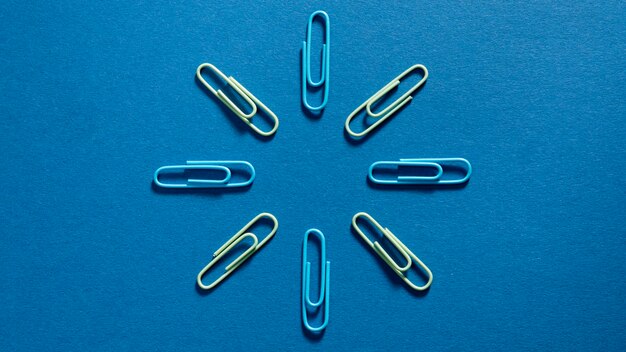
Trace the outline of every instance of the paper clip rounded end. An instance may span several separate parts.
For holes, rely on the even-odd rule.
[[[472,167],[470,162],[466,159],[462,158],[458,158],[458,160],[466,164],[467,168],[466,169],[467,171],[465,177],[459,180],[459,183],[463,183],[468,181],[469,180],[472,173]]]
[[[419,266],[424,270],[428,277],[427,281],[424,285],[420,286],[414,284],[406,278],[404,278],[404,281],[413,289],[417,291],[424,291],[430,288],[433,281],[433,275],[431,270],[425,265],[420,261],[418,259],[419,263],[418,262]]]
[[[361,132],[356,132],[352,131],[350,127],[350,123],[355,116],[359,109],[357,108],[346,120],[344,127],[347,133],[352,137],[357,139],[362,137],[369,133],[371,129],[369,128]]]
[[[160,182],[159,177],[160,172],[165,168],[167,168],[167,166],[164,166],[160,167],[154,172],[153,179],[154,184],[160,187],[164,187],[164,188],[168,187],[167,184]]]
[[[208,63],[203,63],[198,66],[198,67],[196,71],[196,78],[210,91],[215,95],[218,95],[218,90],[214,89],[202,76],[202,70],[206,68],[210,69],[212,71],[216,74],[222,79],[228,82],[228,79],[225,74],[224,74],[212,64]]]
[[[302,101],[303,105],[309,110],[315,112],[323,110],[327,104],[328,98],[327,99],[327,94],[324,95],[324,98],[320,105],[315,107],[310,105],[307,100],[306,96],[306,92],[303,92]]]

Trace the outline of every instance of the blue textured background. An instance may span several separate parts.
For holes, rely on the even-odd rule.
[[[244,2],[201,1],[33,2],[7,0],[0,3],[0,175],[3,185],[0,194],[0,350],[345,350],[588,350],[623,351],[626,347],[626,184],[625,71],[626,7],[622,1],[585,2],[569,5],[546,2],[502,3],[498,1],[462,4],[384,1],[303,4],[292,1]],[[372,161],[455,155],[469,159],[476,170],[468,186],[454,189],[375,189],[366,183],[366,169]],[[363,144],[348,143],[343,134],[344,119],[358,105],[408,66],[419,62],[430,68],[430,79],[412,103]],[[259,174],[252,188],[239,192],[159,192],[151,186],[151,175],[158,166],[180,163],[188,159],[244,159],[254,164]],[[331,321],[322,339],[306,337],[300,325],[300,256],[302,236],[310,226],[325,231],[331,270]],[[368,211],[403,240],[434,271],[435,281],[427,295],[414,295],[350,232],[350,218],[358,211]],[[194,82],[194,71],[201,62],[211,62],[243,83],[278,115],[282,123],[274,139],[266,141],[257,138]],[[257,213],[273,212],[281,222],[277,236],[229,279],[207,296],[195,289],[195,275],[208,261],[213,251]],[[300,105],[300,50],[309,13],[325,8],[332,24],[331,97],[321,118],[305,115]]]

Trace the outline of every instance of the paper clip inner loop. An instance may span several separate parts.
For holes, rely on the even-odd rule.
[[[395,78],[353,111],[346,120],[345,125],[346,131],[353,137],[362,137],[369,133],[390,117],[397,111],[413,99],[412,98],[411,94],[424,84],[428,77],[428,70],[424,65],[416,64],[406,70]],[[424,75],[419,82],[388,106],[379,112],[377,113],[372,112],[371,106],[375,103],[390,91],[396,87],[401,83],[401,79],[416,69],[422,70]],[[364,107],[368,115],[375,118],[379,119],[361,132],[355,132],[350,129],[350,122]]]
[[[329,317],[329,303],[330,261],[326,261],[326,253],[325,238],[322,232],[316,229],[310,229],[304,234],[302,261],[302,317],[303,323],[309,331],[316,332],[323,330],[327,326]],[[311,264],[307,259],[308,239],[311,234],[317,237],[320,241],[321,252],[320,265],[321,280],[320,285],[320,292],[318,301],[312,302],[310,298],[310,280]],[[307,316],[308,314],[308,309],[314,309],[320,306],[324,302],[324,322],[318,327],[313,327],[309,324]]]
[[[269,136],[275,133],[279,125],[279,121],[276,115],[242,85],[236,80],[232,76],[228,77],[213,65],[209,63],[204,63],[199,65],[196,72],[197,79],[212,93],[245,123],[256,132],[263,136]],[[204,68],[208,68],[216,74],[237,92],[252,108],[251,112],[247,114],[232,101],[229,97],[225,95],[221,89],[216,90],[205,80],[201,73]],[[256,114],[258,110],[257,106],[271,117],[274,122],[274,125],[270,131],[263,131],[253,124],[251,120]]]
[[[156,170],[153,178],[156,185],[166,188],[220,188],[243,187],[250,185],[254,181],[256,173],[254,168],[249,162],[243,161],[187,161],[185,165],[174,165],[161,167]],[[212,170],[223,171],[225,175],[222,179],[187,179],[187,183],[175,183],[161,182],[160,175],[167,172],[186,171],[188,170]],[[232,166],[240,167],[248,171],[251,174],[247,180],[239,182],[231,182],[232,170]]]
[[[412,252],[387,228],[382,227],[369,213],[362,212],[355,214],[352,220],[352,226],[363,239],[381,258],[384,262],[388,264],[397,275],[414,290],[422,291],[429,288],[433,279],[433,275],[430,269]],[[356,223],[359,217],[363,217],[365,219],[383,234],[392,244],[404,258],[408,263],[402,267],[395,262],[378,242],[369,240]],[[420,286],[414,284],[407,278],[405,274],[414,262],[427,274],[428,280],[424,285]]]
[[[302,49],[302,95],[303,103],[308,110],[317,111],[323,109],[327,103],[329,91],[329,77],[330,55],[330,23],[328,14],[324,11],[319,10],[313,13],[309,18],[307,26],[307,40],[303,42]],[[311,64],[311,29],[313,21],[316,16],[321,17],[324,21],[325,42],[322,48],[322,58],[320,78],[319,81],[312,81]],[[314,87],[324,86],[323,99],[319,106],[314,107],[309,104],[307,100],[307,85]]]
[[[278,228],[278,221],[271,213],[261,213],[249,222],[230,239],[219,248],[213,255],[213,260],[201,270],[197,276],[197,283],[200,288],[207,290],[212,289],[239,267],[242,263],[258,250],[268,241],[274,236]],[[210,284],[206,285],[202,282],[202,278],[210,268],[214,265],[228,252],[245,238],[252,238],[253,244],[226,267],[225,272],[220,277]],[[274,223],[274,225],[270,233],[260,242],[255,234],[246,231],[263,217],[268,218]]]

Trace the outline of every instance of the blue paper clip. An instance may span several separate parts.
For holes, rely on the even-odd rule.
[[[187,161],[185,165],[180,165],[164,166],[157,169],[154,174],[154,183],[160,187],[169,188],[220,188],[243,187],[250,185],[255,178],[256,173],[254,168],[249,162],[243,161]],[[217,179],[188,179],[186,183],[162,183],[159,178],[163,171],[185,171],[187,170],[215,170],[224,172],[224,177]],[[241,167],[248,170],[250,174],[249,179],[239,182],[230,182],[232,173],[230,165]]]
[[[307,28],[307,40],[303,42],[302,49],[302,100],[306,108],[312,111],[318,111],[324,108],[327,103],[329,91],[329,77],[330,55],[330,24],[328,14],[324,11],[319,10],[313,13],[309,18]],[[322,55],[321,76],[319,81],[315,82],[312,80],[311,67],[311,27],[315,16],[319,16],[324,19],[325,27],[325,42],[322,48]],[[316,107],[311,106],[307,101],[307,89],[308,85],[315,87],[320,87],[324,83],[324,91],[322,103]]]
[[[468,160],[461,158],[426,158],[422,159],[400,159],[400,161],[379,161],[372,164],[369,169],[368,177],[373,183],[382,184],[449,184],[460,184],[468,181],[472,172],[472,167]],[[378,166],[410,166],[415,167],[430,168],[434,170],[435,174],[431,176],[406,176],[398,175],[396,179],[381,179],[374,176],[374,172]],[[459,163],[465,165],[466,173],[464,177],[457,179],[443,179],[444,169],[452,163]]]
[[[196,75],[197,79],[214,95],[223,103],[245,123],[257,133],[263,136],[269,136],[275,133],[279,125],[279,121],[276,115],[257,98],[253,95],[241,84],[232,77],[228,77],[213,65],[209,63],[203,63],[197,68]],[[247,114],[243,112],[240,108],[236,106],[234,102],[224,94],[222,90],[213,88],[202,76],[202,70],[206,68],[211,70],[216,74],[228,85],[232,87],[252,108],[251,112]],[[274,120],[274,127],[268,131],[263,131],[253,124],[251,120],[256,114],[258,110],[257,105]]]
[[[397,275],[414,290],[421,291],[428,289],[432,283],[433,279],[433,275],[430,269],[411,251],[387,228],[381,226],[370,214],[363,212],[356,213],[352,220],[352,225],[354,229],[362,238]],[[381,245],[377,241],[371,242],[359,227],[356,222],[359,217],[363,217],[372,225],[377,229],[395,246],[397,250],[402,256],[406,260],[407,264],[402,267],[394,261]],[[408,279],[405,274],[413,264],[419,266],[428,278],[427,282],[421,286],[417,286]]]
[[[420,87],[424,84],[428,77],[428,71],[426,67],[420,64],[416,64],[405,71],[395,78],[357,108],[347,117],[345,124],[345,129],[351,136],[356,138],[365,136],[391,116],[402,107],[412,100],[412,94]],[[418,69],[422,71],[424,75],[420,81],[400,97],[383,110],[377,113],[372,112],[371,106],[389,92],[400,84],[401,79],[416,69]],[[378,118],[378,120],[361,132],[355,132],[350,129],[350,122],[364,107],[368,115],[374,118]]]
[[[271,213],[260,213],[235,234],[235,235],[220,247],[213,255],[213,259],[201,270],[197,276],[197,285],[201,288],[207,290],[214,288],[227,277],[274,236],[278,228],[278,221]],[[254,241],[252,245],[225,268],[225,273],[210,284],[206,285],[202,282],[202,278],[210,268],[214,265],[227,253],[240,242],[246,238],[250,238]],[[270,233],[260,242],[255,234],[246,231],[254,225],[257,221],[264,217],[270,219],[274,224],[274,225]]]
[[[329,288],[330,266],[330,261],[326,261],[326,253],[325,238],[322,232],[316,229],[310,229],[304,234],[302,261],[302,320],[305,327],[312,332],[318,332],[326,328],[329,318]],[[321,255],[320,262],[321,267],[320,271],[321,275],[320,292],[318,301],[312,302],[310,298],[310,280],[311,264],[307,259],[307,255],[308,239],[310,234],[317,236],[321,243]],[[324,302],[324,322],[318,327],[311,327],[307,317],[308,309],[317,309]]]

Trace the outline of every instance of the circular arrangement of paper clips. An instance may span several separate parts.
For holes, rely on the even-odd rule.
[[[302,324],[310,332],[320,332],[327,327],[329,317],[330,261],[326,261],[325,237],[319,229],[310,229],[304,234],[302,258]],[[442,185],[461,184],[468,181],[472,172],[471,164],[464,158],[404,158],[397,161],[376,161],[369,167],[368,178],[372,183],[390,185]],[[412,95],[425,83],[428,77],[427,67],[416,63],[400,74],[354,110],[345,120],[345,130],[351,138],[363,138],[413,99]],[[411,288],[418,291],[428,290],[433,280],[432,272],[398,237],[367,213],[359,211],[352,219],[352,227],[382,260]],[[213,259],[197,274],[196,283],[201,289],[210,290],[219,284],[274,236],[278,229],[278,221],[273,214],[262,212],[251,220],[213,254]],[[317,11],[309,16],[306,39],[302,44],[302,104],[310,111],[322,111],[327,104],[329,95],[330,47],[330,19],[325,11]],[[228,160],[224,161],[188,161],[182,165],[162,166],[154,172],[154,185],[167,188],[218,188],[243,187],[251,185],[256,175],[254,167],[247,161]],[[279,127],[279,119],[270,109],[231,76],[227,76],[210,63],[203,63],[197,68],[196,77],[205,87],[256,133],[265,137],[273,135]],[[311,72],[311,27],[316,16],[323,21],[325,42],[322,47],[322,61],[320,79],[314,82]],[[315,301],[310,298],[310,280],[311,264],[307,259],[307,248],[310,235],[316,236],[320,243],[320,269],[321,277],[319,297]],[[252,239],[252,245],[228,265],[222,275],[207,286],[202,280],[206,273],[225,255],[244,239]],[[398,86],[403,78],[418,69],[423,75],[420,81],[381,111],[373,113],[372,106]],[[229,86],[252,108],[247,114],[239,107],[220,89],[213,88],[202,76],[203,69],[209,69]],[[367,223],[391,243],[407,264],[399,265],[377,241],[371,241],[357,224],[359,220]],[[189,171],[208,171],[224,175],[219,178],[199,179],[189,178],[182,182],[163,181],[164,176]],[[350,127],[351,120],[364,109],[367,115],[377,120],[362,131],[354,132]],[[255,234],[247,231],[263,218],[269,219],[273,225],[270,233],[260,241]],[[253,119],[260,109],[270,116],[274,124],[270,130],[264,132],[253,123]],[[410,281],[406,275],[414,263],[428,280],[421,286]],[[307,99],[308,87],[318,88],[322,86],[323,90],[322,102],[317,106],[311,106]],[[324,319],[320,326],[313,327],[309,324],[308,312],[319,310],[323,306]],[[399,171],[404,166],[428,171],[423,176],[402,176]],[[465,176],[451,179],[446,171],[453,168],[462,169]],[[231,180],[232,173],[243,173],[247,175],[247,180],[235,182]],[[396,177],[380,176],[379,171],[396,171]]]

